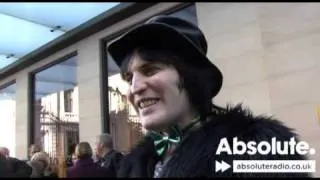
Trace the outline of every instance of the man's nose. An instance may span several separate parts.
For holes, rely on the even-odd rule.
[[[144,91],[147,87],[146,81],[145,77],[144,77],[141,75],[135,74],[134,76],[133,74],[132,83],[130,87],[130,90],[132,94],[138,94]]]

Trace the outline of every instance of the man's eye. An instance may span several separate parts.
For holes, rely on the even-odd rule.
[[[159,68],[153,67],[149,67],[151,68],[148,68],[144,70],[144,74],[147,76],[151,76],[155,74],[159,71]]]
[[[131,84],[132,80],[132,74],[126,73],[123,75],[123,80],[130,84]]]

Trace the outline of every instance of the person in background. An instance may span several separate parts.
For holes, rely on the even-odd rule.
[[[9,173],[11,173],[9,168],[8,165],[7,159],[5,155],[2,153],[0,153],[0,178],[7,177],[8,177],[12,174]]]
[[[50,165],[48,169],[48,174],[50,174],[46,176],[53,177],[59,178],[58,173],[59,175],[59,163],[58,158],[50,158]]]
[[[0,176],[1,177],[28,177],[31,175],[32,169],[23,161],[13,157],[10,157],[10,152],[8,148],[4,147],[0,147],[1,163],[0,167],[4,172],[1,173],[5,173]]]
[[[41,146],[37,144],[32,144],[31,146],[30,144],[29,151],[28,157],[29,155],[28,159],[30,160],[33,155],[38,152],[41,152],[42,150]]]
[[[104,134],[101,134],[96,137],[95,148],[95,153],[98,159],[98,162],[101,166],[102,167],[109,170],[112,174],[112,177],[116,177],[116,174],[119,168],[119,166],[120,162],[123,157],[123,155],[119,152],[114,149],[113,148],[113,142],[112,137],[111,135],[107,133],[102,133]]]
[[[41,177],[45,177],[46,175],[45,173],[48,169],[50,161],[48,156],[47,153],[43,152],[37,152],[33,154],[30,160],[28,163],[32,168],[32,173],[30,177],[34,178],[37,177],[37,178]]]
[[[89,143],[87,142],[81,142],[76,146],[75,153],[78,159],[72,167],[68,167],[67,172],[67,178],[71,178],[90,177],[110,177],[110,173],[109,173],[103,168],[99,166],[99,164],[93,162],[92,156],[93,154],[92,149]]]
[[[9,157],[10,156],[10,152],[8,148],[4,147],[0,147],[0,154],[2,154],[6,157]]]
[[[76,163],[78,159],[75,153],[73,153],[71,157],[72,159],[72,163],[73,165],[76,164]]]
[[[231,168],[221,172],[216,165],[216,161],[232,164],[233,160],[306,160],[306,156],[297,153],[284,155],[268,153],[264,155],[257,153],[252,155],[245,153],[241,155],[229,153],[216,153],[221,140],[225,139],[230,143],[235,138],[246,143],[253,141],[257,143],[264,141],[271,143],[272,138],[288,142],[292,138],[298,140],[298,136],[293,130],[274,118],[265,116],[254,116],[250,110],[239,105],[235,106],[219,107],[213,103],[213,99],[219,92],[222,86],[223,78],[221,71],[207,58],[207,40],[198,26],[184,19],[172,16],[160,15],[152,18],[140,25],[136,26],[112,42],[108,47],[109,53],[121,70],[121,78],[128,83],[128,99],[136,110],[142,125],[148,132],[138,145],[131,150],[129,154],[125,156],[121,162],[117,177],[175,177],[241,177],[245,178],[254,177],[310,177],[308,173],[287,172],[281,173],[234,173]]]
[[[23,161],[13,157],[7,156],[7,154],[0,153],[0,177],[19,177],[26,178],[30,177],[31,173],[32,173],[32,169],[27,163]]]
[[[57,173],[54,171],[52,162],[47,152],[43,151],[41,146],[38,144],[31,144],[29,148],[28,155],[28,160],[25,162],[28,163],[31,167],[38,169],[36,170],[32,171],[34,172],[32,176],[37,176],[39,175],[38,171],[39,168],[40,170],[40,176],[49,177],[53,177],[53,178],[57,177]],[[47,162],[49,163],[44,165],[46,165],[46,168],[44,169],[43,176],[41,170],[43,166],[44,163],[41,163],[42,165],[37,161],[35,161],[31,162],[32,157],[36,154],[38,154],[37,156],[41,157],[42,160],[43,158],[45,162]],[[31,165],[32,163],[33,165],[33,166]]]
[[[66,166],[69,167],[73,166],[74,164],[74,158],[76,158],[75,153],[74,154],[75,150],[76,144],[72,144],[69,148],[68,150],[68,154],[66,160]]]

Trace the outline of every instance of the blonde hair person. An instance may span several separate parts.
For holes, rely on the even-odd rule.
[[[34,154],[33,155],[28,163],[32,168],[32,172],[31,177],[43,177],[45,174],[45,172],[49,166],[50,160],[48,154],[44,152],[38,152]]]
[[[40,152],[42,151],[42,147],[40,145],[36,144],[32,144],[29,148],[29,155],[28,153],[30,160],[31,158],[35,153]]]

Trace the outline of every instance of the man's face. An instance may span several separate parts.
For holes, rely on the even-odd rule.
[[[179,89],[180,78],[176,69],[170,66],[164,64],[145,61],[136,55],[131,60],[128,72],[124,74],[124,78],[129,84],[128,100],[129,100],[135,108],[140,118],[143,127],[150,130],[166,130],[172,123],[176,123],[178,119],[183,117],[187,112],[189,108],[189,104],[186,92],[184,89]]]
[[[9,157],[9,153],[8,149],[4,148],[0,148],[0,154],[1,154],[6,157]]]
[[[101,156],[102,152],[102,147],[100,142],[97,138],[95,142],[94,150],[96,154],[96,155]]]

